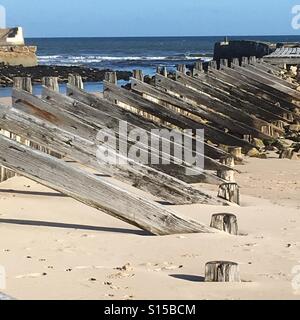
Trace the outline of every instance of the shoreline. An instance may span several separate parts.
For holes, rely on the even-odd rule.
[[[13,77],[32,77],[32,84],[42,84],[42,77],[58,77],[58,83],[67,83],[69,74],[73,74],[80,75],[84,82],[100,82],[104,80],[105,72],[112,71],[111,69],[104,69],[92,68],[80,66],[69,66],[43,65],[39,65],[34,67],[12,66],[2,66],[0,70],[0,87],[5,88],[13,86]],[[118,79],[128,81],[132,74],[132,72],[126,71],[116,71]]]

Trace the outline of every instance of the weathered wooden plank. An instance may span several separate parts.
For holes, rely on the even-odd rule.
[[[286,114],[286,110],[269,103],[269,102],[263,100],[250,92],[246,91],[244,87],[240,89],[236,87],[231,83],[224,79],[220,79],[211,74],[196,74],[193,78],[197,83],[200,86],[212,95],[238,109],[252,116],[261,121],[269,123],[275,121],[286,121],[282,114]],[[273,127],[275,134],[277,131],[280,135],[282,133],[281,128],[275,127],[277,126]]]
[[[184,110],[190,107],[187,103],[180,100],[179,99],[164,92],[158,88],[139,82],[132,78],[132,90],[139,92],[141,94],[145,94],[161,101],[167,106],[170,104]],[[267,121],[274,120],[272,121],[279,120],[285,120],[281,117],[275,117],[277,116],[272,117],[273,114],[247,102],[238,98],[236,103],[240,103],[244,110],[248,111],[250,113],[256,114],[263,119]],[[221,93],[224,90],[229,93],[231,93],[230,89],[234,89],[234,87],[230,85],[221,82],[221,81],[207,75],[204,72],[202,75],[198,74],[196,80],[200,76],[199,81],[203,81],[209,85],[211,82],[211,86],[219,88]],[[230,97],[233,98],[233,95],[230,94]],[[219,81],[221,85],[217,85]],[[223,89],[223,84],[225,86]],[[239,92],[241,90],[236,90]],[[250,105],[248,109],[248,104]]]
[[[22,145],[3,136],[0,136],[0,163],[30,179],[69,196],[87,205],[92,207],[130,224],[157,235],[165,235],[187,233],[214,233],[214,229],[208,227],[203,224],[181,217],[172,211],[154,202],[141,198],[102,179],[70,165],[61,160],[59,160],[45,154]]]
[[[255,104],[254,96],[259,99],[257,104],[259,107],[278,115],[283,119],[286,118],[286,120],[290,119],[293,123],[292,112],[297,106],[292,103],[280,98],[275,96],[264,88],[260,86],[255,82],[250,83],[245,79],[241,79],[233,74],[230,75],[222,70],[210,70],[208,75],[223,81],[224,83],[228,83],[232,85],[237,88],[236,94],[241,94],[240,90],[243,90],[243,94],[248,98]],[[284,117],[285,113],[290,115],[288,117]],[[231,69],[227,70],[235,71]],[[202,76],[201,74],[197,77]]]
[[[115,86],[106,83],[105,91],[104,92],[105,98],[109,99],[112,101],[118,100],[131,106],[133,106],[165,121],[171,123],[176,126],[183,129],[204,129],[206,138],[216,143],[223,144],[240,146],[246,148],[250,148],[251,144],[247,142],[232,135],[228,134],[221,130],[215,128],[209,125],[203,123],[199,123],[186,117],[154,103],[132,92],[128,92]],[[163,79],[173,81],[169,79],[159,75],[156,75]]]
[[[183,182],[153,169],[140,164],[130,159],[126,159],[128,164],[111,165],[97,160],[97,143],[87,140],[61,129],[47,121],[44,121],[13,108],[0,105],[0,125],[4,128],[9,128],[13,132],[24,138],[29,138],[36,143],[52,150],[68,156],[68,157],[96,170],[114,177],[121,181],[129,183],[137,188],[148,192],[162,199],[175,204],[201,203],[214,204],[222,203],[215,197],[211,197]]]
[[[13,87],[16,88],[24,90],[28,92],[32,93],[33,89],[32,86],[32,82],[30,77],[14,77],[14,82]]]
[[[205,130],[206,135],[207,133],[207,138],[211,140],[216,143],[234,146],[239,146],[248,149],[254,147],[250,143],[239,138],[231,134],[225,132],[210,125],[201,123],[201,125]],[[178,89],[180,84],[170,79],[156,75],[156,86],[170,92],[176,93]],[[191,121],[186,125],[195,126],[200,126],[196,121],[194,125],[193,122],[195,121]],[[182,119],[182,126],[185,122],[187,123],[188,121]],[[187,89],[183,85],[181,90]],[[180,92],[179,95],[180,97]]]
[[[59,90],[58,77],[43,77],[42,82],[43,85],[57,92],[59,92]]]
[[[300,101],[300,92],[284,86],[279,83],[276,82],[268,79],[242,67],[237,66],[233,66],[232,69],[233,68],[230,72],[226,67],[222,67],[222,70],[224,70],[230,74],[232,74],[232,70],[235,70],[234,74],[239,76],[244,79],[249,79],[247,80],[251,83],[255,82],[254,83],[262,85],[268,90],[277,96],[278,96],[291,102],[295,99]]]
[[[21,91],[13,90],[14,105],[28,113],[37,116],[54,124],[67,131],[91,141],[96,141],[99,130],[104,128],[103,123],[109,125],[104,127],[117,131],[119,127],[119,120],[111,118],[99,110],[91,108],[89,106],[62,95],[52,92],[45,88],[47,95],[51,96],[51,100],[45,101]],[[189,183],[195,183],[200,181],[208,183],[221,184],[221,179],[209,172],[192,168],[186,164],[154,165],[149,164],[151,167]],[[209,165],[216,170],[228,170],[227,167],[211,159]],[[195,175],[188,176],[186,173],[187,169],[193,171]],[[57,99],[53,102],[55,95],[59,95]],[[163,153],[161,158],[165,159]],[[81,117],[81,114],[86,115]]]
[[[160,124],[153,124],[150,120],[146,120],[140,116],[133,113],[129,112],[123,108],[116,107],[106,100],[97,97],[93,95],[77,89],[73,87],[68,87],[68,94],[69,94],[78,101],[85,104],[82,106],[78,103],[76,110],[80,111],[81,107],[87,110],[86,105],[90,106],[96,110],[109,114],[109,116],[118,120],[122,120],[144,129],[147,131],[151,131],[153,129],[168,129],[168,127]],[[206,151],[204,156],[205,164],[205,169],[210,170],[219,170],[220,163],[210,157],[212,157],[219,160],[221,157],[230,156],[226,152],[213,146],[205,144]],[[89,117],[84,115],[85,114],[93,115],[92,121],[96,122],[105,118],[95,111],[89,110],[88,112],[84,110],[83,116],[86,120]],[[109,128],[115,129],[110,124]],[[208,173],[204,172],[205,176]]]
[[[232,120],[233,129],[229,128],[232,132],[236,132],[234,126],[241,127],[239,133],[246,132],[250,132],[253,137],[257,137],[263,139],[268,139],[270,136],[261,133],[261,128],[264,126],[270,126],[273,132],[277,134],[283,134],[284,130],[277,128],[269,123],[254,116],[250,112],[250,114],[243,111],[242,104],[243,103],[239,104],[229,95],[220,91],[205,83],[200,81],[200,79],[193,78],[177,73],[177,81],[194,90],[198,92],[203,92],[211,96],[211,98],[206,96],[204,99],[209,100],[209,105],[205,104],[212,109],[233,119],[237,121],[237,123]],[[213,98],[216,98],[221,101],[217,101]],[[200,98],[202,98],[202,94]],[[224,122],[224,126],[226,125]]]
[[[83,78],[79,75],[76,75],[70,74],[68,78],[68,83],[72,85],[81,89],[84,89],[84,85],[82,79]]]
[[[255,65],[251,65],[249,64],[242,66],[246,69],[270,80],[278,83],[291,89],[295,90],[297,89],[297,85],[289,82],[288,81],[278,77],[278,76],[272,74],[264,71],[265,70],[260,69],[259,66]]]
[[[208,120],[218,124],[223,127],[231,128],[235,129],[232,125],[232,119],[220,113],[218,113],[211,109],[192,100],[188,101],[186,96],[179,90],[182,98],[174,96],[165,92],[158,88],[153,87],[142,83],[132,79],[132,88],[135,92],[139,92],[141,94],[147,99],[155,102],[161,105],[181,113],[186,111],[190,117],[194,118],[198,121],[204,121]]]

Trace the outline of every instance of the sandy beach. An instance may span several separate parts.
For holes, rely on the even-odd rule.
[[[300,299],[300,292],[293,288],[297,274],[291,273],[294,267],[300,265],[300,183],[298,177],[300,169],[300,161],[280,160],[270,155],[269,160],[246,158],[246,164],[236,168],[242,172],[236,178],[241,188],[242,200],[241,207],[221,207],[202,205],[171,206],[176,212],[209,225],[212,214],[224,212],[233,213],[237,216],[241,234],[236,237],[224,233],[214,234],[197,234],[158,237],[149,235],[142,231],[23,177],[15,177],[0,184],[0,265],[6,269],[6,289],[0,291],[17,299],[103,299],[107,300],[156,299]],[[227,260],[239,263],[241,271],[242,283],[203,283],[205,263],[214,260]],[[198,185],[201,189],[217,192],[216,188],[208,185]],[[144,197],[155,199],[147,194],[132,188],[131,190]],[[9,104],[9,99],[2,98],[0,102]]]

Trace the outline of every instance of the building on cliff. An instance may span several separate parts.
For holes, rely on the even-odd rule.
[[[23,30],[20,26],[15,28],[0,29],[0,64],[16,66],[17,65],[23,65],[24,67],[35,66],[38,64],[36,53],[38,47],[32,46],[26,46],[24,41]]]

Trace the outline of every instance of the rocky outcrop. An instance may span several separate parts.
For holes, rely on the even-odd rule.
[[[105,72],[112,70],[102,70],[93,68],[89,68],[77,66],[52,66],[40,65],[32,67],[15,66],[11,66],[3,65],[0,69],[0,86],[4,87],[12,85],[14,77],[31,77],[34,84],[38,84],[42,82],[42,77],[58,77],[58,81],[61,83],[67,82],[69,74],[77,74],[82,76],[83,81],[88,82],[99,82],[104,80]],[[128,81],[132,73],[125,71],[117,71],[117,76],[119,80],[124,80]]]

